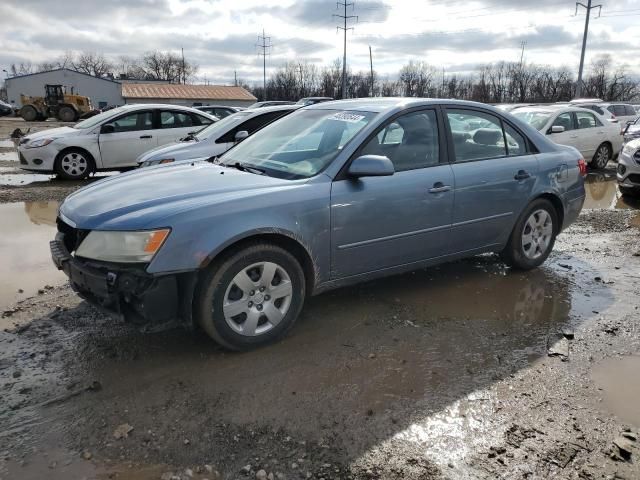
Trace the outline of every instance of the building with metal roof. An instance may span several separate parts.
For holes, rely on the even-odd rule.
[[[122,93],[125,103],[164,103],[190,106],[214,103],[219,105],[236,106],[248,106],[256,102],[256,97],[242,87],[213,85],[159,84],[155,83],[122,83]]]

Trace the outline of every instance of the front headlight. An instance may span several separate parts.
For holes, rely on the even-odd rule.
[[[29,142],[23,147],[27,148],[36,148],[45,146],[53,142],[55,140],[50,138],[49,138],[46,138],[42,139],[37,139]]]
[[[174,162],[176,160],[173,158],[166,158],[162,159],[156,160],[151,160],[143,162],[140,166],[143,167],[153,166],[156,165],[170,163]]]
[[[111,262],[133,263],[150,262],[154,255],[159,250],[170,233],[170,228],[148,231],[133,231],[129,232],[119,231],[91,231],[76,250],[76,256],[92,259]]]

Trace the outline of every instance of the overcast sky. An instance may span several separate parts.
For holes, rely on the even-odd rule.
[[[289,60],[305,60],[325,65],[342,56],[342,33],[336,31],[336,1],[327,0],[0,0],[0,64],[4,70],[13,62],[29,61],[36,63],[54,58],[69,50],[88,50],[102,53],[114,59],[121,55],[137,55],[149,50],[185,50],[185,56],[200,65],[199,79],[217,83],[231,83],[236,69],[240,78],[253,82],[262,78],[262,61],[255,46],[263,28],[273,44],[267,63],[269,69]],[[575,3],[568,0],[354,0],[354,7],[348,10],[349,15],[358,15],[358,22],[350,22],[356,28],[348,33],[348,64],[355,70],[369,68],[369,44],[373,50],[374,68],[382,75],[394,75],[402,65],[410,60],[422,60],[451,72],[465,72],[482,63],[504,60],[519,61],[521,41],[526,41],[525,61],[554,65],[566,65],[577,70],[585,13],[582,8],[574,18]],[[591,21],[586,64],[597,54],[611,53],[617,61],[626,63],[635,74],[640,74],[640,0],[602,0],[602,17]]]

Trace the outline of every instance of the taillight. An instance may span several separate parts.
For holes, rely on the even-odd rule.
[[[585,160],[581,158],[581,159],[578,160],[578,165],[581,177],[582,175],[583,177],[587,175],[587,164]]]

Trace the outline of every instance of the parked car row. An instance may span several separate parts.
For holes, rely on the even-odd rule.
[[[623,138],[619,127],[593,111],[582,108],[562,105],[549,105],[545,106],[538,106],[520,107],[511,111],[512,115],[528,123],[556,143],[575,147],[589,163],[592,168],[599,169],[605,168],[609,160],[617,157],[622,146]]]
[[[218,121],[218,118],[202,111],[187,107],[149,104],[140,104],[118,107],[96,115],[73,126],[50,129],[27,135],[20,140],[18,147],[18,155],[21,168],[32,171],[54,173],[65,179],[76,180],[86,178],[91,172],[107,170],[120,170],[139,166],[137,160],[140,155],[155,147],[174,142],[182,138],[195,135],[198,131]]]
[[[59,208],[58,233],[50,246],[54,263],[66,273],[74,290],[89,301],[134,321],[163,324],[175,320],[187,326],[197,325],[226,349],[244,350],[270,343],[284,336],[295,324],[306,297],[334,288],[486,252],[498,252],[513,268],[532,269],[543,263],[553,248],[556,236],[577,218],[585,199],[586,163],[578,149],[553,143],[549,136],[515,117],[489,106],[467,101],[414,99],[361,99],[321,103],[309,106],[260,108],[279,117],[250,136],[246,123],[257,118],[255,110],[235,113],[195,134],[185,145],[228,143],[229,139],[243,140],[214,161],[175,161],[170,162],[103,179],[69,195]],[[90,136],[101,145],[102,125],[113,124],[133,110],[92,123]],[[152,107],[148,126],[161,126],[163,106]],[[137,115],[148,115],[135,106]]]

